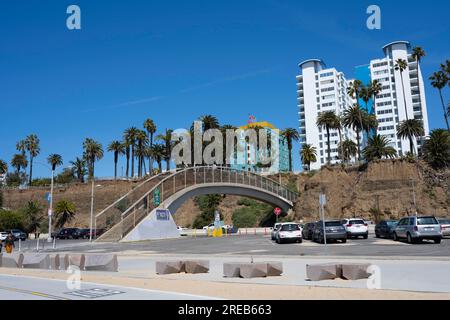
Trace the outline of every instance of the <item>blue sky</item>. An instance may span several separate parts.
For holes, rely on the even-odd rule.
[[[193,120],[203,114],[215,114],[223,124],[245,124],[249,114],[255,115],[257,119],[270,121],[280,128],[297,127],[296,85],[297,63],[308,58],[322,58],[327,64],[345,72],[348,79],[353,75],[355,66],[368,63],[370,59],[382,57],[381,46],[393,40],[408,40],[425,48],[427,55],[422,66],[424,74],[428,76],[446,59],[450,59],[450,5],[448,1],[428,1],[424,4],[408,1],[301,1],[297,0],[221,1],[136,1],[105,1],[18,0],[2,3],[0,11],[0,158],[9,162],[15,151],[15,142],[31,133],[37,133],[41,140],[41,155],[36,159],[35,176],[48,176],[48,169],[42,164],[49,153],[61,153],[66,163],[82,154],[82,142],[87,136],[100,141],[104,147],[112,140],[121,138],[124,128],[141,125],[148,116],[156,121],[159,129],[188,127]],[[427,83],[426,88],[431,128],[444,127],[444,122],[438,94]],[[382,30],[372,32],[366,28],[366,7],[375,3],[382,8]],[[82,13],[82,31],[69,31],[66,27],[66,7],[71,4],[80,5]],[[113,156],[105,153],[105,157],[97,166],[97,176],[113,176]],[[297,146],[294,155],[297,171],[300,167]],[[450,93],[447,89],[444,93],[449,100]]]

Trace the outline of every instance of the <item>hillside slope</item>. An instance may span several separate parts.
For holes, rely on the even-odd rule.
[[[450,170],[439,174],[422,163],[410,163],[406,161],[394,160],[374,162],[367,166],[362,172],[356,167],[344,169],[340,167],[324,168],[315,174],[287,175],[271,177],[296,187],[299,192],[300,196],[295,206],[291,219],[308,221],[318,219],[318,197],[321,192],[326,192],[328,203],[325,209],[327,217],[340,218],[346,216],[351,217],[356,216],[374,220],[378,218],[396,218],[414,212],[412,185],[414,180],[414,185],[417,207],[420,214],[432,214],[438,216],[450,216]],[[70,225],[84,227],[89,226],[90,198],[90,184],[75,184],[67,187],[55,189],[55,202],[65,198],[75,203],[77,207],[76,219]],[[95,212],[97,213],[133,188],[137,183],[122,181],[102,181],[97,184],[95,195]],[[30,200],[34,199],[39,201],[43,206],[47,207],[44,196],[48,189],[34,189],[30,190],[4,190],[4,206],[13,209],[17,209]],[[185,226],[190,226],[200,212],[191,198],[180,208],[175,216],[176,223]],[[238,206],[239,196],[225,196],[218,209],[223,215],[226,224],[231,224],[233,211],[243,206]],[[373,212],[375,208],[379,208],[380,216]]]

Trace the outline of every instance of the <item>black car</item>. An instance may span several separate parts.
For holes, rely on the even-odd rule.
[[[76,236],[78,237],[76,238],[85,239],[89,239],[90,235],[90,229],[79,229]]]
[[[67,228],[60,230],[58,234],[56,236],[57,239],[78,239],[79,237],[79,230],[81,229],[75,228]]]
[[[313,223],[308,223],[303,227],[302,234],[303,239],[311,240],[313,239],[313,235],[316,222],[311,222]]]
[[[21,240],[24,241],[27,239],[27,234],[21,230],[19,229],[12,229],[8,230],[5,230],[6,233],[14,235],[13,236],[15,241]]]
[[[313,241],[321,243],[325,242],[325,238],[324,234],[326,235],[326,239],[327,243],[333,241],[335,242],[339,240],[343,243],[347,243],[347,233],[345,228],[340,221],[326,221],[323,224],[323,221],[318,221],[315,225],[313,236]],[[325,223],[325,233],[324,230],[324,225]]]
[[[382,221],[378,223],[375,227],[375,232],[376,238],[382,238],[380,237],[387,238],[393,238],[393,233],[398,223],[398,221],[394,220],[391,220],[387,221]]]

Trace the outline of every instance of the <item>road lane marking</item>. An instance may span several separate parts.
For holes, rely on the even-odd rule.
[[[8,287],[2,286],[0,286],[0,290],[3,290],[13,292],[26,294],[36,296],[42,297],[54,300],[72,300],[67,298],[62,297],[34,291],[21,289]]]

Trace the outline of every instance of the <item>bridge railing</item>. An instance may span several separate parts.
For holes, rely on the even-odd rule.
[[[165,177],[160,181],[152,186],[150,190],[144,194],[132,205],[121,214],[120,220],[112,219],[107,219],[111,216],[103,214],[96,217],[96,228],[101,228],[107,230],[98,240],[101,241],[119,241],[128,233],[153,210],[170,197],[180,191],[189,187],[201,184],[212,184],[217,183],[237,185],[243,185],[261,189],[276,195],[292,203],[296,200],[298,194],[290,190],[286,187],[271,179],[251,172],[231,169],[227,167],[217,167],[213,166],[203,167],[192,167],[184,169]]]

